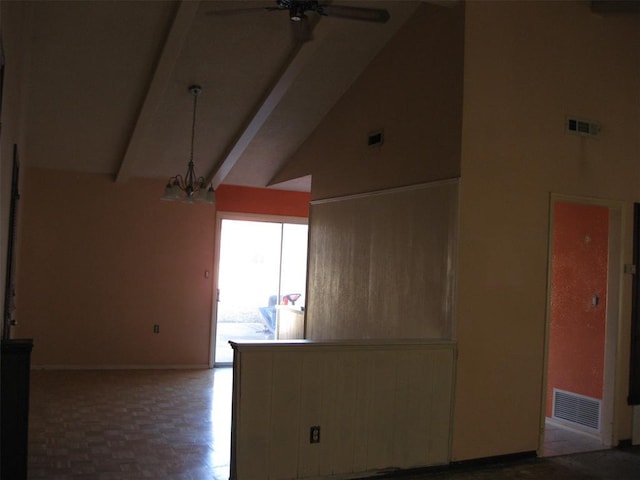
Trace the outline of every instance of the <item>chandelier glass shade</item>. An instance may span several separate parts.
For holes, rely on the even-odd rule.
[[[192,85],[189,90],[193,97],[193,112],[189,160],[185,176],[177,175],[169,178],[162,200],[171,201],[182,200],[186,203],[193,203],[198,202],[211,204],[215,203],[215,192],[211,183],[207,182],[203,176],[196,176],[193,159],[195,132],[197,105],[197,99],[203,88],[197,85]]]

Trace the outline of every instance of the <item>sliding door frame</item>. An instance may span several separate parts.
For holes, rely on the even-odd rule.
[[[215,355],[217,332],[217,321],[219,290],[219,269],[220,265],[222,222],[224,220],[234,220],[241,221],[307,225],[309,225],[308,217],[302,217],[232,212],[218,211],[216,214],[216,219],[214,245],[214,261],[212,307],[211,312],[212,312],[210,329],[209,364],[210,369],[215,367]]]

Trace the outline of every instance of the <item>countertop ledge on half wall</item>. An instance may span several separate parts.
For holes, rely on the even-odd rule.
[[[377,349],[405,347],[422,347],[426,346],[454,348],[457,342],[451,340],[435,339],[346,339],[344,340],[324,340],[320,341],[306,340],[290,340],[280,341],[258,340],[237,342],[235,341],[229,341],[229,343],[234,350],[241,351],[284,348],[297,349],[341,349],[346,348],[369,349],[373,348]]]

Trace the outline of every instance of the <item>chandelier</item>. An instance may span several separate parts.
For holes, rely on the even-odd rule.
[[[190,149],[190,153],[187,171],[184,177],[179,175],[169,178],[162,200],[166,200],[170,201],[182,199],[186,203],[193,203],[198,202],[211,204],[215,203],[215,193],[211,183],[207,184],[205,178],[196,176],[193,159],[197,103],[198,96],[203,89],[198,85],[194,85],[188,88],[193,97],[193,111],[191,137]]]

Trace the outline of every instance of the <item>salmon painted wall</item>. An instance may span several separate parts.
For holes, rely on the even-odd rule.
[[[310,196],[309,192],[301,192],[267,189],[230,185],[220,185],[216,192],[216,207],[218,211],[270,215],[302,217],[308,217]]]
[[[17,287],[17,336],[34,338],[33,365],[208,365],[212,301],[212,274],[214,244],[215,208],[208,205],[191,205],[160,201],[164,181],[132,180],[124,184],[116,184],[110,176],[68,173],[39,169],[27,169],[24,173],[20,217]],[[160,334],[153,334],[153,324],[160,325]]]
[[[24,171],[20,216],[17,286],[17,336],[34,338],[33,365],[91,366],[172,365],[205,366],[209,363],[209,344],[212,310],[214,243],[216,207],[234,212],[306,216],[309,194],[242,187],[220,186],[216,206],[160,201],[165,181],[135,179],[123,184],[114,183],[110,176],[71,173],[31,168]],[[154,324],[160,325],[160,334],[153,334]]]
[[[559,202],[554,205],[551,311],[549,341],[548,376],[546,417],[551,417],[553,387],[598,399],[603,399],[603,377],[607,295],[609,211],[606,207]],[[591,302],[594,294],[599,298],[596,306]]]
[[[2,45],[5,68],[3,81],[2,116],[0,120],[2,133],[0,137],[0,312],[4,309],[5,278],[7,254],[8,226],[9,218],[13,152],[13,144],[22,145],[23,133],[20,129],[23,88],[23,71],[25,60],[22,54],[22,50],[27,42],[26,38],[28,30],[25,26],[25,15],[22,8],[13,8],[17,5],[7,5],[7,2],[0,2],[0,30],[2,34]]]

